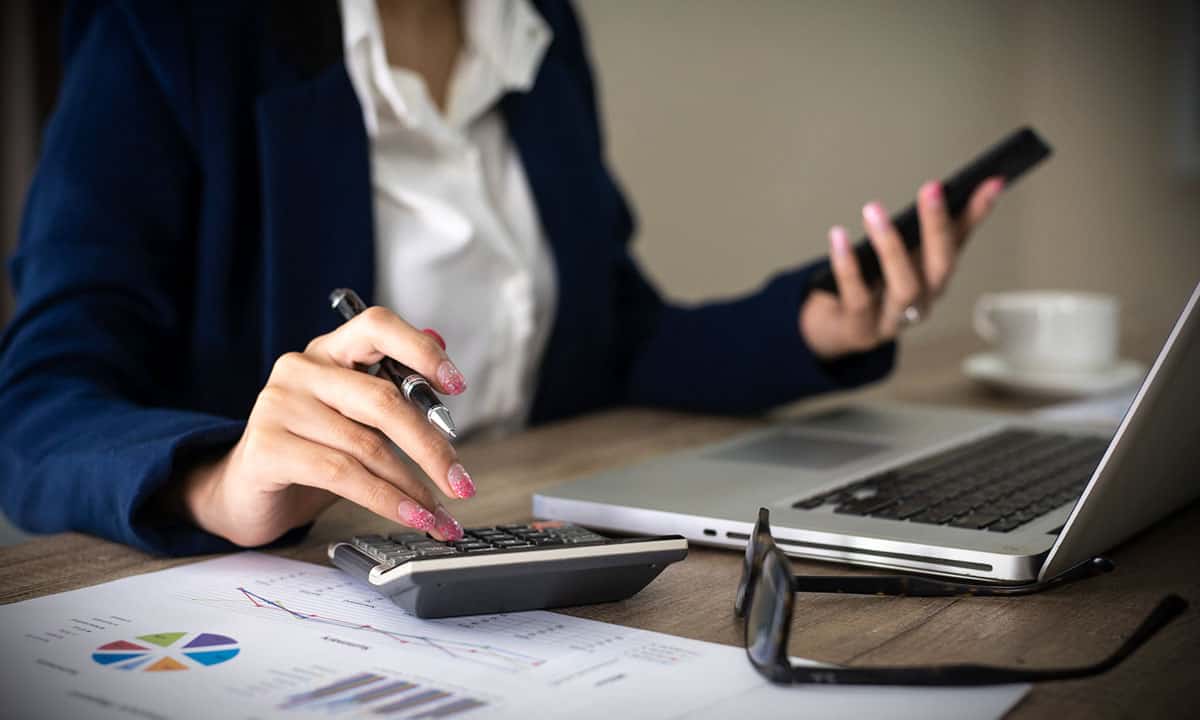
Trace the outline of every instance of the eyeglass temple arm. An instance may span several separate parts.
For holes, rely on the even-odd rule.
[[[792,588],[793,592],[814,592],[913,596],[926,597],[973,595],[980,596],[1016,596],[1034,593],[1065,583],[1112,571],[1115,566],[1109,559],[1096,557],[1071,567],[1060,574],[1045,581],[1013,586],[966,583],[915,576],[813,576],[793,575]]]
[[[1105,659],[1091,665],[1060,669],[1026,669],[964,664],[922,668],[842,668],[792,667],[792,682],[800,684],[904,685],[949,686],[985,685],[1048,680],[1069,679],[1096,675],[1115,667],[1187,608],[1188,604],[1182,597],[1173,594],[1165,597],[1118,649]]]

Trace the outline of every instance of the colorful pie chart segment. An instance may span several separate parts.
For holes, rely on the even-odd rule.
[[[235,638],[215,633],[170,632],[137,636],[134,640],[118,640],[101,645],[92,654],[93,661],[100,665],[114,667],[125,671],[168,672],[202,668],[222,664],[237,656],[240,651]]]
[[[219,664],[227,661],[231,659],[239,653],[239,648],[231,648],[226,649],[202,652],[190,652],[184,653],[186,656],[204,665],[209,666]]]
[[[171,657],[167,656],[162,658],[145,668],[147,672],[170,671],[187,670],[187,667]]]
[[[162,633],[139,636],[137,639],[163,647],[168,647],[188,633],[176,632],[171,633]]]
[[[229,645],[236,644],[235,640],[227,636],[208,633],[201,633],[183,647],[190,648],[218,645]]]

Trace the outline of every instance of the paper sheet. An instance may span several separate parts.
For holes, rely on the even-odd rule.
[[[335,569],[253,553],[244,553],[0,607],[0,649],[6,657],[0,687],[7,717],[34,718],[352,718],[622,718],[830,717],[996,718],[1022,698],[1028,686],[948,689],[818,687],[782,688],[767,684],[749,665],[742,649],[544,612],[529,612],[439,620],[418,620]]]

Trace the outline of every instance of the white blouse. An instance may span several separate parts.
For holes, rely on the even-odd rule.
[[[465,42],[451,76],[445,114],[434,104],[420,75],[388,64],[375,0],[341,0],[346,68],[361,105],[370,142],[376,253],[376,303],[390,308],[417,328],[432,327],[445,338],[450,356],[466,377],[468,389],[462,396],[444,398],[461,432],[504,432],[519,428],[527,421],[541,358],[550,332],[557,296],[555,271],[520,157],[509,137],[498,103],[504,93],[529,91],[551,38],[551,30],[527,0],[466,0],[462,3]]]

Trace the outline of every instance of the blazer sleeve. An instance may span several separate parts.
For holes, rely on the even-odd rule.
[[[666,301],[648,280],[626,247],[613,276],[618,346],[627,354],[619,361],[619,371],[627,378],[625,402],[704,412],[731,413],[755,413],[809,395],[861,385],[885,377],[894,366],[895,343],[887,343],[874,350],[825,363],[814,355],[799,330],[799,310],[806,297],[808,275],[825,260],[777,275],[758,290],[740,298],[687,306]],[[594,119],[593,131],[603,153],[603,132],[586,42],[573,8],[566,1],[543,6],[568,49],[565,54]],[[632,237],[634,224],[631,212],[622,199],[627,237]]]
[[[816,264],[777,275],[758,290],[740,298],[691,306],[664,302],[643,275],[631,257],[626,259],[619,274],[618,323],[632,333],[623,342],[633,349],[628,382],[629,402],[703,412],[730,413],[757,413],[800,398],[834,390],[851,388],[885,377],[894,366],[895,343],[887,343],[871,351],[846,356],[826,363],[812,353],[798,327],[799,309],[807,294],[807,278]]]
[[[187,319],[199,176],[188,145],[121,10],[111,7],[97,12],[73,52],[27,202],[19,246],[10,266],[18,308],[0,343],[0,502],[14,522],[34,532],[83,531],[152,551],[179,554],[221,551],[232,545],[192,527],[150,516],[144,501],[168,480],[183,455],[234,443],[244,424],[232,419],[170,408]]]

